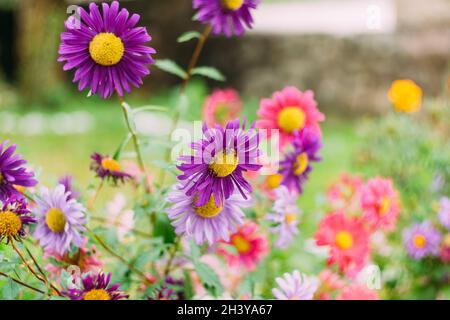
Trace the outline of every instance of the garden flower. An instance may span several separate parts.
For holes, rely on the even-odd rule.
[[[147,179],[145,185],[149,194],[154,192],[154,188],[153,183],[154,178],[151,174],[147,168],[147,176],[143,173],[139,166],[137,165],[135,161],[131,161],[129,160],[127,161],[123,161],[123,171],[127,173],[132,176],[136,185],[140,185],[144,179]]]
[[[107,216],[106,227],[113,227],[117,229],[117,237],[120,242],[124,242],[126,238],[127,233],[133,229],[135,224],[134,219],[134,211],[130,209],[125,209],[126,203],[126,199],[125,194],[119,193],[115,195],[112,201],[107,203]]]
[[[296,203],[298,197],[295,193],[290,193],[286,186],[282,186],[275,190],[276,199],[273,208],[274,213],[266,215],[267,220],[276,224],[276,226],[271,229],[274,233],[278,234],[278,238],[275,244],[276,247],[281,248],[287,248],[291,243],[294,237],[298,232],[298,219],[300,215],[300,211]]]
[[[319,225],[319,229],[315,235],[316,244],[319,246],[329,246],[329,257],[327,263],[328,265],[337,264],[341,272],[347,273],[347,275],[352,276],[362,269],[369,255],[369,236],[365,229],[361,220],[357,218],[347,218],[343,212],[337,211],[326,216],[322,219]]]
[[[19,240],[25,236],[26,234],[24,227],[31,224],[35,222],[35,219],[29,215],[29,211],[27,208],[27,204],[23,198],[16,199],[14,198],[11,198],[0,201],[0,242],[6,238],[8,243],[12,240]]]
[[[229,266],[234,267],[244,266],[247,270],[252,271],[256,268],[256,266],[267,253],[268,250],[267,245],[267,240],[265,236],[258,234],[258,225],[252,222],[248,222],[240,228],[237,232],[231,235],[230,240],[225,243],[225,246],[223,246],[218,249],[218,253],[224,256]],[[229,247],[234,250],[232,252]]]
[[[321,147],[320,137],[317,133],[308,129],[304,129],[299,133],[295,134],[296,138],[293,143],[294,150],[286,154],[285,158],[280,163],[279,173],[283,176],[281,184],[287,187],[292,192],[296,192],[300,194],[303,192],[303,184],[307,181],[309,172],[312,172],[312,162],[317,162],[322,159],[317,154]]]
[[[373,229],[379,228],[388,231],[394,230],[397,222],[400,210],[399,203],[399,197],[397,192],[395,189],[391,180],[378,177],[369,180],[361,189],[361,206],[363,210],[363,220]]]
[[[409,255],[414,259],[419,260],[427,256],[436,256],[439,254],[439,250],[442,237],[440,233],[428,220],[420,224],[417,224],[408,229],[404,230],[403,234],[403,238],[404,244]]]
[[[345,282],[340,278],[338,274],[328,269],[322,271],[319,275],[320,285],[315,295],[321,300],[331,300],[332,293],[337,290],[341,289],[345,286]]]
[[[149,299],[147,300],[177,300],[177,297],[175,292],[173,289],[165,287],[163,287],[161,288],[155,289],[151,296],[147,298]]]
[[[221,203],[232,195],[235,188],[241,193],[242,197],[247,198],[246,192],[251,193],[252,189],[251,185],[247,182],[243,176],[243,172],[249,171],[256,171],[262,168],[260,164],[255,163],[260,154],[258,133],[253,129],[253,125],[248,131],[245,131],[245,119],[241,128],[239,119],[227,123],[225,129],[219,126],[213,129],[208,129],[204,122],[203,131],[203,139],[197,142],[192,143],[193,156],[182,156],[178,159],[183,163],[176,167],[184,173],[177,177],[183,184],[187,196],[197,196],[196,205],[203,206],[209,202],[212,197],[215,199],[216,207],[220,207]]]
[[[21,159],[21,155],[15,153],[17,145],[13,144],[6,148],[8,141],[3,141],[0,145],[0,201],[4,201],[14,196],[19,198],[23,197],[19,190],[22,187],[33,187],[38,183],[34,178],[34,174],[26,170],[23,166],[27,162]]]
[[[242,109],[242,102],[238,93],[238,92],[232,89],[226,89],[222,90],[216,89],[211,95],[206,98],[205,103],[203,107],[203,116],[206,123],[209,128],[213,128],[218,124],[221,126],[225,126],[228,121],[235,120],[239,115]]]
[[[442,241],[440,255],[441,260],[445,263],[450,263],[450,233],[444,236]]]
[[[295,139],[295,132],[306,128],[310,131],[315,132],[320,138],[321,132],[319,122],[324,121],[326,117],[317,109],[317,103],[314,99],[314,93],[310,90],[303,92],[294,87],[287,87],[281,91],[274,93],[272,99],[263,99],[260,104],[260,107],[257,113],[259,117],[257,124],[257,128],[266,129],[268,138],[271,138],[271,129],[278,129],[280,137],[280,148],[283,149],[289,143]]]
[[[317,279],[306,275],[301,273],[297,269],[291,274],[285,273],[283,277],[279,277],[275,279],[279,287],[271,290],[273,294],[277,300],[312,300],[315,293],[318,287],[319,283]]]
[[[120,180],[123,184],[125,181],[125,179],[132,178],[132,176],[126,172],[122,171],[121,165],[114,159],[108,156],[103,156],[98,153],[94,153],[91,157],[92,161],[91,166],[91,170],[94,170],[99,178],[103,179],[112,180],[115,185]]]
[[[211,245],[220,240],[228,241],[231,233],[236,231],[238,226],[243,225],[245,215],[242,208],[251,206],[251,201],[243,199],[239,194],[235,192],[218,206],[217,205],[213,195],[211,195],[209,200],[206,204],[201,206],[197,204],[197,195],[186,195],[178,184],[168,196],[167,201],[174,205],[166,210],[177,235],[185,235],[189,238],[194,239],[198,245],[208,242]]]
[[[73,189],[73,177],[69,175],[67,175],[62,177],[58,180],[59,185],[60,184],[63,185],[65,189],[65,193],[68,193],[68,199],[75,199],[79,198],[80,195],[79,192],[78,192]]]
[[[343,289],[342,290],[340,294],[336,297],[336,300],[379,300],[379,296],[377,292],[371,290],[365,286],[357,283],[348,286]]]
[[[449,230],[450,230],[450,198],[444,197],[440,199],[439,206],[439,210],[438,214],[439,220],[442,225]]]
[[[238,36],[242,35],[245,31],[245,27],[252,28],[253,20],[251,13],[251,10],[256,9],[259,3],[259,0],[193,0],[193,8],[197,10],[196,19],[203,23],[211,25],[213,33],[217,35],[223,33],[228,37],[231,37],[234,33]]]
[[[397,80],[393,82],[389,90],[388,95],[389,100],[393,103],[396,110],[401,112],[412,113],[420,111],[421,106],[422,102],[422,90],[416,83],[411,80]]]
[[[65,187],[59,184],[52,192],[46,188],[42,188],[41,194],[40,198],[36,198],[37,206],[35,214],[37,218],[37,226],[34,233],[35,238],[40,241],[40,245],[46,249],[57,253],[63,255],[70,250],[71,243],[79,249],[83,244],[83,238],[81,233],[85,231],[84,225],[86,222],[85,213],[85,209],[82,204],[78,203],[75,199],[68,199],[70,194],[65,192]]]
[[[352,207],[357,206],[359,209],[359,196],[360,190],[363,184],[363,180],[359,177],[350,175],[346,173],[342,173],[339,180],[330,186],[327,191],[327,199],[334,207],[339,208],[346,208],[346,210]]]
[[[124,8],[119,11],[119,1],[113,1],[110,5],[102,3],[103,16],[95,3],[90,3],[88,13],[80,6],[79,11],[81,21],[75,21],[75,17],[70,17],[65,24],[66,31],[61,34],[61,43],[59,49],[60,56],[58,61],[65,62],[64,71],[76,69],[73,81],[79,83],[78,88],[80,92],[88,87],[93,94],[98,94],[105,99],[110,97],[116,91],[122,97],[124,89],[127,93],[131,91],[131,85],[137,88],[143,83],[142,78],[150,73],[148,66],[154,63],[151,55],[157,53],[154,49],[146,45],[151,39],[145,27],[135,27],[141,17],[136,14],[129,16],[129,12]]]
[[[93,275],[91,274],[86,274],[82,280],[82,284],[81,288],[74,289],[70,289],[66,292],[62,293],[68,297],[72,300],[118,300],[128,298],[127,294],[120,290],[120,284],[118,283],[110,285],[111,274],[109,273],[106,275],[102,272]]]

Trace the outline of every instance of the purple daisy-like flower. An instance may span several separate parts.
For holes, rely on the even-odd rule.
[[[152,39],[145,27],[135,27],[141,16],[134,14],[130,15],[126,9],[119,10],[119,1],[113,1],[110,5],[102,2],[102,15],[94,2],[89,4],[89,13],[79,6],[80,22],[73,16],[68,19],[65,24],[66,31],[61,34],[61,43],[59,49],[60,56],[58,61],[65,62],[64,70],[76,69],[73,81],[78,83],[79,92],[88,87],[93,94],[97,93],[103,98],[109,98],[115,91],[122,97],[124,89],[127,93],[131,91],[131,85],[137,88],[143,83],[142,78],[150,73],[148,66],[155,63],[151,56],[157,52],[145,44]]]
[[[283,177],[280,185],[285,185],[289,190],[301,194],[303,191],[303,184],[307,181],[308,175],[312,170],[311,162],[318,162],[323,159],[317,155],[322,146],[320,137],[318,133],[314,131],[306,129],[304,129],[300,132],[295,132],[295,138],[292,145],[294,149],[285,156],[284,160],[280,162],[280,167],[279,172]]]
[[[16,150],[16,145],[13,144],[6,148],[8,141],[3,141],[0,145],[0,200],[4,201],[12,197],[19,198],[23,197],[21,193],[15,187],[34,187],[38,182],[34,178],[34,174],[26,170],[23,166],[27,161],[22,160],[20,154],[14,154]]]
[[[0,242],[5,238],[7,239],[7,243],[12,240],[18,240],[26,235],[25,226],[35,222],[36,221],[33,217],[29,215],[30,212],[27,207],[27,204],[24,198],[11,198],[0,201]]]
[[[285,273],[283,277],[279,277],[275,279],[279,287],[271,290],[276,299],[281,300],[312,300],[313,297],[318,287],[319,283],[317,279],[312,277],[307,276],[301,273],[297,269],[291,274]]]
[[[242,35],[245,31],[245,26],[252,29],[253,19],[251,14],[251,10],[256,9],[260,1],[258,0],[194,0],[193,5],[194,9],[198,10],[196,17],[202,23],[211,25],[213,33],[217,34],[223,33],[230,38],[234,33],[238,36]]]
[[[450,199],[446,197],[442,197],[439,203],[439,209],[438,214],[439,220],[442,225],[449,230],[450,230]]]
[[[123,171],[121,165],[114,159],[108,156],[103,156],[98,153],[94,153],[91,157],[92,161],[91,165],[91,169],[95,171],[98,177],[102,179],[112,180],[115,185],[120,180],[123,184],[125,181],[125,179],[131,179],[133,176]]]
[[[62,294],[68,297],[72,300],[118,300],[128,298],[127,294],[120,290],[120,284],[118,283],[111,285],[110,284],[111,273],[105,274],[101,272],[95,275],[89,274],[85,275],[80,288],[70,289]]]
[[[187,196],[180,188],[180,185],[174,187],[173,191],[168,196],[167,201],[174,205],[167,209],[169,219],[171,220],[177,234],[187,236],[187,238],[194,239],[197,244],[200,245],[207,242],[211,245],[221,240],[229,241],[230,234],[235,232],[239,226],[243,225],[245,215],[241,208],[252,206],[250,199],[245,200],[237,193],[232,194],[229,198],[223,201],[221,205],[217,206],[212,194],[207,203],[201,206],[196,204],[196,195]]]
[[[73,187],[73,177],[69,175],[68,175],[61,177],[58,181],[59,184],[63,185],[65,189],[65,193],[68,193],[68,199],[76,199],[80,196],[79,192],[75,191]]]
[[[276,198],[273,208],[273,213],[267,214],[265,219],[275,224],[271,229],[272,232],[278,234],[278,238],[275,244],[276,247],[281,248],[286,248],[290,245],[296,234],[298,234],[298,219],[300,215],[300,211],[296,203],[298,197],[296,193],[291,193],[284,185],[274,190]]]
[[[40,245],[47,250],[63,255],[70,250],[71,243],[79,249],[83,244],[82,232],[86,230],[84,226],[86,222],[84,206],[74,199],[69,199],[70,194],[65,192],[65,186],[59,185],[51,192],[46,188],[42,188],[40,197],[36,197],[37,207],[35,213],[37,220],[37,226],[34,235],[36,239],[40,241]]]
[[[442,237],[440,233],[428,220],[420,224],[417,224],[408,229],[404,230],[403,234],[403,238],[404,244],[409,255],[415,259],[419,260],[427,256],[437,256],[439,253],[441,239]]]
[[[260,154],[259,145],[259,137],[253,125],[247,132],[245,129],[245,119],[241,128],[239,119],[227,123],[225,129],[218,125],[214,128],[208,129],[205,122],[203,126],[203,138],[199,141],[191,144],[194,155],[188,156],[182,156],[178,159],[183,163],[176,167],[184,173],[178,176],[179,180],[184,182],[183,188],[187,190],[186,196],[197,196],[196,205],[202,206],[209,202],[213,194],[217,207],[219,207],[223,201],[231,196],[236,188],[246,200],[246,193],[252,193],[252,186],[243,178],[243,173],[249,170],[256,171],[260,169],[261,165],[257,164],[257,158]]]

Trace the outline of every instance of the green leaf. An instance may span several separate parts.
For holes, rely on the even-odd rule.
[[[181,35],[177,40],[178,43],[181,43],[189,41],[196,38],[200,38],[202,36],[201,33],[200,33],[196,31],[190,31]]]
[[[15,299],[19,291],[19,285],[12,280],[13,279],[8,278],[6,283],[3,289],[3,299],[10,300],[11,300]]]
[[[167,108],[162,106],[154,105],[146,105],[148,106],[144,106],[137,108],[133,109],[133,113],[136,114],[141,112],[150,111],[157,111],[166,112],[167,110]]]
[[[203,66],[204,67],[198,67],[193,69],[191,73],[193,75],[198,75],[210,78],[217,81],[225,81],[226,79],[224,75],[218,70],[216,68]]]
[[[129,105],[125,102],[123,102],[122,105],[125,110],[127,116],[127,120],[132,132],[131,133],[135,135],[136,135],[136,126],[134,120],[134,115],[133,111]]]
[[[208,292],[215,297],[217,297],[223,294],[224,290],[223,286],[220,282],[219,278],[212,268],[207,265],[203,263],[198,262],[194,263],[194,267],[203,285]]]
[[[127,145],[131,138],[131,133],[129,133],[123,140],[115,152],[113,156],[113,159],[117,161],[119,160],[124,149],[126,145]]]
[[[164,71],[175,75],[183,79],[187,79],[187,74],[185,70],[184,70],[175,62],[171,60],[167,59],[163,59],[161,60],[157,60],[155,64],[156,67]]]

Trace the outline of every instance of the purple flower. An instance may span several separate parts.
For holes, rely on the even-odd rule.
[[[0,201],[4,201],[12,197],[23,198],[22,194],[17,190],[15,186],[26,187],[34,187],[38,182],[34,178],[34,174],[26,170],[23,166],[27,162],[21,159],[21,155],[13,153],[16,151],[16,145],[13,144],[6,148],[8,141],[3,141],[0,145]]]
[[[123,184],[125,181],[125,179],[132,178],[131,175],[123,171],[119,163],[114,159],[108,156],[103,156],[98,153],[94,153],[91,157],[92,161],[91,165],[91,169],[95,171],[98,177],[102,179],[112,180],[115,185],[120,180]]]
[[[286,186],[290,191],[294,191],[300,194],[303,192],[303,184],[307,181],[308,175],[312,170],[311,162],[320,162],[322,160],[317,154],[322,147],[319,134],[313,130],[304,129],[300,132],[295,132],[295,138],[293,142],[294,151],[288,152],[284,160],[280,162],[280,166],[279,173],[283,176],[281,184]]]
[[[26,235],[24,227],[25,226],[35,222],[36,220],[29,215],[29,211],[27,208],[27,204],[24,198],[12,198],[4,200],[0,203],[0,241],[6,238],[8,243],[11,239],[18,240]]]
[[[120,290],[120,284],[118,283],[109,286],[111,275],[111,273],[105,274],[101,272],[95,275],[88,274],[83,277],[81,287],[77,289],[70,289],[62,294],[68,297],[72,300],[118,300],[128,298],[127,294]]]
[[[66,193],[63,185],[58,185],[51,193],[47,188],[42,188],[41,196],[36,198],[37,206],[35,213],[37,217],[37,226],[34,235],[36,239],[40,241],[40,245],[47,250],[63,255],[70,250],[71,243],[79,249],[83,244],[83,239],[82,234],[85,230],[84,224],[86,223],[85,213],[85,209],[82,204],[78,203],[75,199],[69,199],[69,193]]]
[[[68,193],[68,199],[76,199],[80,196],[79,192],[75,191],[73,188],[73,177],[69,175],[68,175],[61,177],[58,181],[59,184],[63,185],[65,189],[65,193]]]
[[[440,243],[442,238],[440,233],[428,220],[420,224],[417,224],[408,229],[404,230],[403,234],[403,238],[404,244],[409,255],[415,259],[419,260],[427,256],[437,256],[439,253]]]
[[[439,204],[439,210],[438,215],[440,223],[449,230],[450,230],[450,199],[446,197],[442,197]]]
[[[251,9],[256,9],[260,1],[258,0],[194,0],[193,5],[194,9],[198,10],[196,17],[202,23],[211,25],[214,34],[224,33],[226,36],[231,37],[233,33],[239,36],[245,32],[245,26],[248,28],[252,28],[253,20],[251,13]]]
[[[180,235],[185,235],[189,238],[194,239],[197,244],[200,245],[207,242],[211,245],[220,240],[229,241],[230,234],[235,232],[238,226],[243,225],[245,215],[242,209],[251,205],[251,201],[243,199],[238,193],[234,193],[219,206],[216,205],[213,194],[204,206],[198,206],[196,203],[197,196],[192,195],[188,197],[180,188],[180,186],[175,186],[173,190],[168,196],[167,201],[174,205],[167,209],[169,219],[171,220],[177,234]]]
[[[148,297],[148,300],[178,300],[175,292],[173,289],[165,287],[161,287],[154,290],[154,291],[150,297]]]
[[[279,287],[271,290],[276,299],[281,300],[312,300],[313,297],[318,287],[319,283],[317,279],[301,274],[297,269],[291,274],[285,272],[284,277],[280,277],[275,279]]]
[[[245,119],[241,130],[239,119],[227,123],[225,129],[217,125],[216,128],[208,129],[205,122],[203,128],[203,138],[199,141],[191,144],[194,155],[188,156],[182,156],[178,159],[183,163],[176,167],[184,173],[178,176],[179,181],[185,181],[182,189],[186,189],[186,195],[190,197],[197,196],[196,205],[202,206],[209,202],[213,194],[217,207],[219,207],[223,201],[231,196],[236,188],[246,200],[247,199],[246,192],[251,193],[252,189],[251,185],[243,178],[243,173],[249,170],[256,171],[260,169],[262,165],[256,164],[256,158],[260,155],[259,144],[259,137],[253,126],[246,133],[245,128]]]
[[[156,53],[154,49],[146,45],[151,39],[145,27],[135,27],[141,17],[136,14],[130,15],[128,11],[124,8],[119,11],[119,1],[114,1],[110,5],[102,3],[102,15],[94,2],[89,5],[89,13],[80,7],[79,12],[81,21],[77,21],[72,15],[65,23],[66,31],[61,34],[61,44],[59,48],[59,62],[65,62],[64,70],[76,69],[73,81],[79,82],[78,89],[81,91],[88,87],[93,94],[99,93],[102,98],[109,98],[116,91],[122,97],[123,91],[130,92],[131,88],[130,84],[137,88],[143,83],[142,78],[150,73],[147,67],[155,62],[150,55]]]

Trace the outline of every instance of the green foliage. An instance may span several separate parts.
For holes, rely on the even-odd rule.
[[[190,40],[199,38],[202,36],[201,33],[200,33],[196,31],[188,31],[180,36],[177,40],[178,43],[181,43],[190,41]]]
[[[202,76],[218,81],[222,81],[222,82],[226,80],[225,76],[218,70],[217,69],[212,67],[202,66],[203,67],[198,67],[193,69],[191,73],[193,74],[191,75],[198,75]]]
[[[182,79],[186,79],[187,75],[186,71],[181,68],[177,63],[169,59],[160,59],[155,62],[155,66],[161,70],[179,77]]]

